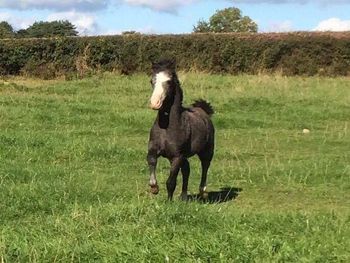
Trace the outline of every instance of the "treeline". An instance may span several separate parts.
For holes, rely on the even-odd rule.
[[[116,36],[90,37],[74,37],[35,39],[0,40],[0,75],[16,75],[20,74],[45,78],[53,78],[59,76],[83,76],[97,72],[114,71],[126,74],[137,72],[149,72],[151,62],[163,57],[176,58],[179,70],[234,74],[245,73],[250,74],[278,72],[285,75],[321,75],[334,76],[350,74],[350,33],[305,33],[263,34],[252,34],[248,33],[234,34],[217,34],[155,35],[128,34]]]
[[[33,23],[32,25],[25,29],[21,29],[17,31],[12,27],[13,26],[6,21],[0,22],[0,39],[17,38],[33,38],[52,37],[75,36],[79,35],[76,28],[72,23],[66,20],[62,20],[58,21],[54,21],[48,22],[41,21]]]

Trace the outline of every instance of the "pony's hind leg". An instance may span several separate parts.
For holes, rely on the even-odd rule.
[[[157,183],[156,174],[157,159],[158,157],[155,151],[151,151],[151,149],[148,153],[147,157],[147,161],[149,166],[150,174],[150,179],[149,184],[151,188],[150,190],[152,194],[158,194],[159,192],[159,188]]]
[[[181,198],[183,201],[187,201],[188,197],[187,193],[188,189],[188,183],[190,172],[190,168],[189,163],[187,159],[184,159],[181,167],[182,177],[183,175],[183,180],[182,189]]]
[[[204,197],[207,185],[207,175],[208,171],[213,155],[212,153],[208,154],[200,155],[199,156],[201,163],[202,173],[201,180],[199,188],[199,193],[201,197]]]
[[[173,195],[176,187],[176,184],[177,176],[181,167],[183,162],[183,158],[181,157],[176,157],[171,160],[171,165],[170,174],[168,178],[166,183],[168,195],[168,200],[172,200],[173,199]]]

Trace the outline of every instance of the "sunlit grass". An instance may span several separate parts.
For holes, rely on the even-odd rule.
[[[151,89],[147,75],[119,76],[108,74],[75,81],[44,81],[13,78],[0,82],[0,262],[84,262],[88,261],[121,262],[184,262],[208,261],[215,262],[346,262],[350,260],[350,155],[350,99],[349,78],[288,78],[280,76],[227,76],[180,73],[187,106],[199,97],[209,100],[217,110],[213,120],[216,127],[216,152],[209,172],[208,191],[216,191],[224,187],[242,188],[236,199],[218,204],[195,202],[184,203],[176,199],[173,203],[166,202],[165,182],[168,174],[168,161],[160,160],[158,170],[161,191],[159,196],[151,196],[148,192],[148,170],[145,158],[147,149],[148,134],[156,113],[147,108]],[[199,160],[191,158],[190,193],[195,194],[198,188],[200,168]],[[310,129],[309,135],[301,133],[304,128]]]

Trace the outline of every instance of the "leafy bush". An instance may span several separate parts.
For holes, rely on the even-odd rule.
[[[234,34],[214,34],[162,35],[158,36],[154,35],[128,34],[117,36],[55,38],[0,40],[0,75],[13,75],[22,74],[48,78],[64,75],[70,75],[82,76],[98,71],[115,71],[126,74],[137,72],[149,72],[151,62],[164,57],[176,58],[179,70],[188,71],[192,70],[216,73],[224,73],[235,74],[242,73],[255,74],[261,72],[269,73],[280,72],[286,75],[325,75],[330,76],[350,74],[350,33],[305,33],[257,34],[238,33]]]

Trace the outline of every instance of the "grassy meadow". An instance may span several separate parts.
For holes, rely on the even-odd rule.
[[[180,77],[184,91],[185,105],[198,98],[208,99],[216,109],[213,119],[216,129],[216,149],[208,178],[209,199],[205,202],[199,201],[183,202],[179,200],[181,177],[179,175],[175,201],[167,203],[165,182],[168,174],[168,161],[160,159],[157,170],[161,194],[153,196],[149,193],[146,157],[149,130],[157,113],[147,108],[151,91],[149,77],[145,75],[123,76],[104,74],[80,80],[55,80],[49,81],[15,78],[0,80],[0,262],[289,262],[350,262],[350,78],[311,78],[272,76],[228,76],[182,73]],[[200,179],[200,166],[197,157],[191,158],[190,194],[196,194]],[[211,199],[221,193],[227,198]],[[304,134],[302,129],[309,129],[310,133]]]

